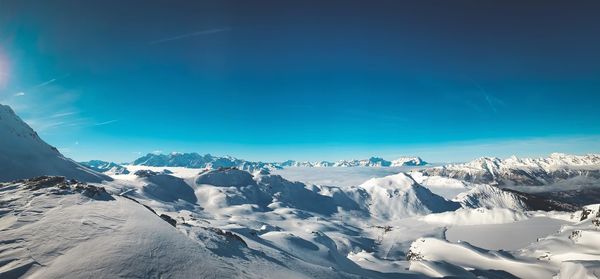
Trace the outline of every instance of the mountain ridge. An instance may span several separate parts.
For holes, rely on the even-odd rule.
[[[140,165],[158,167],[176,167],[199,168],[208,168],[235,167],[242,170],[253,171],[264,168],[273,169],[279,169],[287,167],[391,167],[414,166],[424,166],[429,164],[419,157],[401,157],[395,160],[389,161],[379,157],[372,157],[368,159],[356,160],[340,160],[335,162],[323,161],[301,161],[289,160],[282,162],[271,162],[249,161],[229,156],[220,157],[209,154],[202,155],[196,152],[186,153],[173,152],[168,154],[156,153],[149,153],[139,158],[132,162],[133,165]]]

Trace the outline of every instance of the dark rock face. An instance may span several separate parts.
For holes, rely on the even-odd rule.
[[[149,177],[154,176],[159,174],[160,173],[150,170],[139,170],[133,173],[139,177]]]
[[[538,194],[533,194],[525,193],[518,191],[510,189],[502,189],[505,191],[512,193],[520,197],[527,206],[529,210],[554,211],[562,211],[573,212],[579,209],[579,206],[570,203],[565,201],[542,195]]]
[[[141,177],[148,177],[160,175],[169,175],[174,173],[170,170],[164,169],[162,171],[158,172],[146,169],[142,169],[144,170],[139,170],[134,173],[136,176]]]
[[[23,180],[25,187],[30,190],[38,190],[43,188],[54,187],[63,188],[68,186],[68,182],[65,177],[59,176],[41,176],[30,179]]]
[[[224,231],[220,229],[211,227],[212,228],[206,228],[209,230],[214,232],[219,235],[223,236],[229,241],[238,242],[244,246],[244,247],[248,247],[247,243],[239,236],[233,233],[228,231]]]
[[[592,204],[596,204],[600,203],[600,188],[596,187],[592,187],[588,188],[585,188],[573,190],[559,191],[546,192],[537,194],[539,196],[546,198],[560,201],[578,206],[582,206]]]
[[[177,221],[169,216],[165,214],[161,214],[159,217],[165,221],[170,224],[174,227],[176,227]]]
[[[18,183],[23,183],[24,187],[32,191],[48,188],[52,188],[57,189],[52,193],[60,194],[79,193],[90,198],[97,200],[114,200],[114,198],[106,191],[104,187],[100,187],[86,184],[73,179],[69,180],[61,176],[41,176],[35,178],[16,181]]]

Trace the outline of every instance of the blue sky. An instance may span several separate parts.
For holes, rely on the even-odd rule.
[[[193,1],[156,2],[152,1],[16,1],[0,0],[0,103],[9,104],[50,143],[77,160],[97,159],[128,161],[150,151],[192,151],[260,160],[309,159],[333,160],[376,155],[391,158],[401,155],[420,155],[431,161],[462,161],[480,156],[541,155],[556,151],[577,153],[600,152],[600,36],[599,3],[594,1],[551,1],[542,6],[532,1],[332,1]]]

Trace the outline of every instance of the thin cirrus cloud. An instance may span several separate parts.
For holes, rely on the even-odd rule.
[[[99,126],[106,125],[117,122],[119,120],[114,119],[116,120],[111,120],[107,121],[94,124],[94,126]]]
[[[52,83],[56,82],[57,80],[56,78],[52,78],[52,79],[45,81],[34,86],[31,88],[38,88],[43,87]]]
[[[76,112],[65,112],[61,113],[56,113],[50,116],[52,118],[58,118],[70,116],[76,114]]]
[[[188,33],[166,38],[164,38],[149,42],[150,45],[158,44],[172,41],[184,39],[199,36],[212,34],[224,32],[230,30],[230,28],[220,28],[216,29],[212,29],[204,30]]]

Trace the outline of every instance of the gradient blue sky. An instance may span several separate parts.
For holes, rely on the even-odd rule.
[[[576,153],[600,152],[600,1],[512,1],[14,1],[0,0],[0,103],[9,104],[50,143],[77,160],[98,159],[128,161],[150,151],[192,151],[260,160],[309,159],[343,159],[376,155],[391,159],[400,155],[420,155],[429,161],[462,161],[485,155],[505,157],[510,155],[537,156],[556,151]]]

